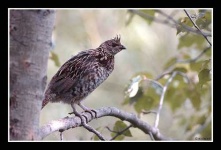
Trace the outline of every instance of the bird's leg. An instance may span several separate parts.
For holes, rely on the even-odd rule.
[[[77,104],[86,112],[90,113],[93,118],[93,113],[92,112],[96,113],[95,114],[95,118],[97,118],[97,111],[93,109],[91,109],[85,106],[80,102]]]
[[[84,121],[84,120],[81,114],[77,111],[75,107],[77,105],[73,102],[72,101],[71,106],[73,110],[74,111],[68,114],[72,115],[70,114],[75,114],[75,116],[78,116],[81,120],[82,124],[86,124]],[[87,123],[88,121],[88,120],[86,116],[84,116],[86,120]]]

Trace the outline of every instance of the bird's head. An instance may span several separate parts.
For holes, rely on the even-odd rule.
[[[110,40],[108,40],[102,43],[99,47],[103,49],[103,50],[109,54],[113,55],[113,56],[119,52],[124,49],[126,49],[125,46],[122,45],[120,41],[120,36],[116,36],[116,37]]]

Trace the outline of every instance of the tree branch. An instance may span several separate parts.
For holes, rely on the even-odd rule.
[[[159,123],[159,118],[163,103],[166,91],[169,85],[172,81],[175,76],[176,76],[177,72],[175,72],[177,71],[173,72],[171,76],[168,80],[163,88],[163,91],[161,95],[159,106],[157,111],[156,118],[155,122],[154,127],[157,128]]]
[[[201,53],[194,58],[193,59],[181,60],[177,60],[176,63],[191,63],[197,61],[204,53],[208,51],[211,47],[210,46],[206,48],[201,52]]]
[[[203,56],[203,54],[207,52],[211,47],[210,46],[206,48],[201,52],[201,53],[194,58],[185,60],[177,60],[172,64],[168,67],[167,68],[165,71],[155,78],[155,80],[159,80],[160,79],[164,76],[168,74],[170,74],[174,71],[171,70],[173,70],[173,66],[178,63],[191,63],[196,62],[199,58]],[[187,76],[185,75],[181,72],[179,74],[183,76],[185,76],[186,76],[186,77],[188,80]]]
[[[155,140],[171,140],[171,139],[166,137],[161,134],[157,128],[153,127],[147,123],[138,118],[135,114],[125,112],[118,109],[114,107],[104,107],[96,110],[97,114],[97,117],[100,118],[106,116],[111,116],[116,117],[122,120],[125,120],[131,123],[133,126],[138,128],[147,134],[152,133],[153,136]],[[54,120],[47,124],[43,126],[39,129],[39,133],[36,137],[35,139],[38,140],[40,140],[44,138],[48,135],[56,131],[62,130],[66,130],[72,128],[78,127],[81,126],[81,119],[78,117],[74,117],[76,116],[72,117],[66,117],[58,120]],[[94,119],[89,113],[85,112],[81,114],[83,114],[86,116],[87,116],[89,122]]]
[[[201,133],[211,122],[211,117],[209,116],[201,126],[200,126],[192,133],[186,138],[189,140],[191,140],[194,136],[195,135],[198,133]],[[210,138],[211,138],[211,137],[210,136]]]
[[[105,127],[111,132],[113,132],[117,134],[109,140],[111,141],[115,139],[119,136],[121,135],[130,128],[133,126],[131,125],[130,125],[124,129],[123,130],[118,132],[116,131],[111,130],[109,127]]]
[[[157,112],[153,110],[147,111],[142,110],[143,115],[144,114],[148,114],[152,113],[157,114]]]
[[[177,22],[174,18],[159,10],[157,10],[157,12],[167,18],[173,22],[173,24],[169,23],[170,22],[166,20],[162,20],[155,17],[142,12],[137,10],[132,9],[128,10],[128,11],[137,15],[145,19],[152,20],[158,23],[164,24],[169,26],[173,28],[175,28],[179,25],[181,26],[188,31],[196,34],[201,34],[199,30],[193,28],[178,22],[178,20]],[[211,33],[207,32],[203,32],[202,30],[202,33],[206,36],[211,36]]]
[[[105,138],[100,134],[102,133],[100,133],[87,124],[85,123],[81,125],[90,132],[92,132],[97,135],[97,137],[101,140],[105,141]]]
[[[188,12],[184,9],[184,11],[192,23],[195,27],[207,41],[210,45],[211,46],[212,46],[211,42],[208,40],[207,36],[203,33],[192,19]]]
[[[63,131],[60,131],[60,140],[63,141]]]

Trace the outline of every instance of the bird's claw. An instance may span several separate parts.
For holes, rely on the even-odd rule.
[[[86,110],[84,111],[90,113],[91,116],[94,117],[92,112],[94,112],[95,116],[96,119],[97,117],[97,111],[93,109],[89,109],[91,110]]]
[[[87,124],[88,120],[87,116],[85,116],[85,115],[74,112],[69,112],[71,113],[67,113],[70,115],[73,114],[81,119],[81,123],[84,124],[85,124],[85,122],[83,118],[84,116]]]

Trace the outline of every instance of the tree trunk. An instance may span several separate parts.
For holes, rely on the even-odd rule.
[[[10,140],[34,140],[36,134],[38,136],[39,120],[41,105],[43,99],[43,95],[46,84],[47,63],[48,61],[49,51],[51,48],[51,39],[55,18],[55,11],[51,10],[12,10],[11,8],[10,13]]]

